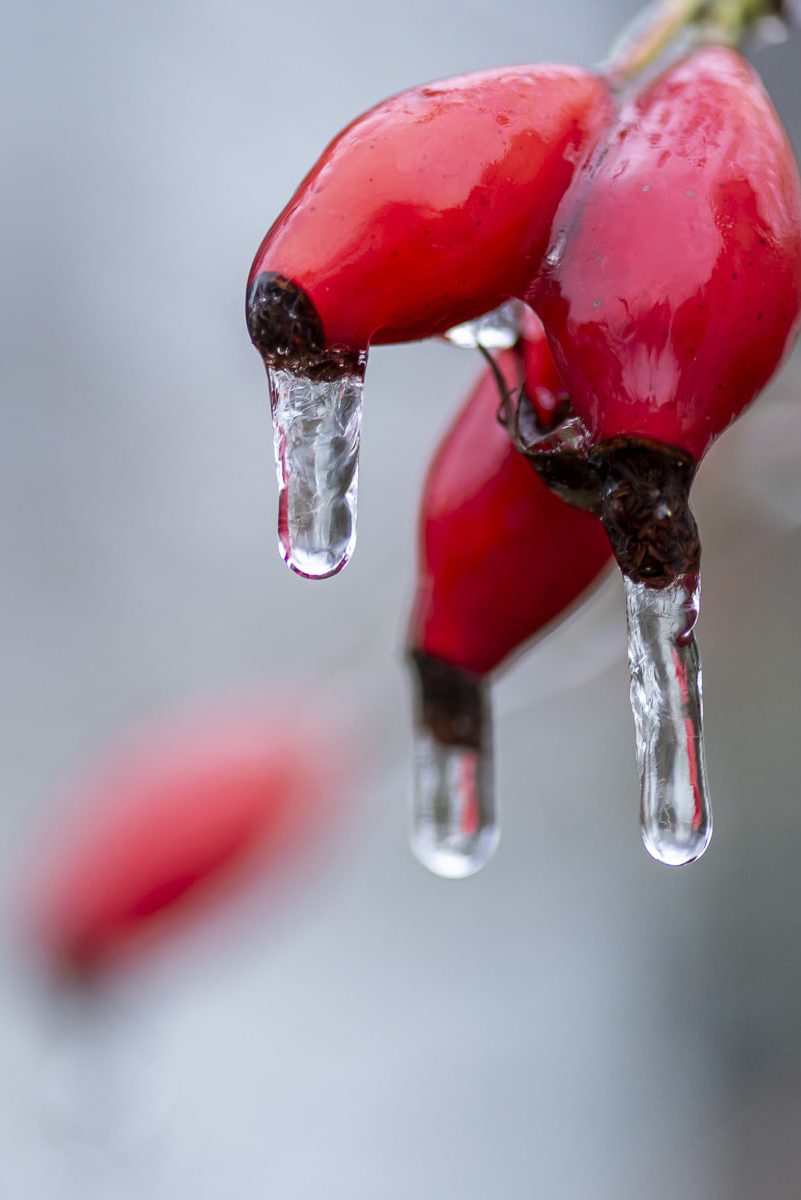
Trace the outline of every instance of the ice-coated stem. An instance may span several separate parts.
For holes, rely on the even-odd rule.
[[[359,445],[366,355],[362,355],[351,370],[337,374],[334,378],[315,378],[267,365],[274,429],[274,443],[279,493],[278,537],[280,553],[289,567],[304,578],[323,579],[337,573],[348,561],[355,547]]]
[[[411,848],[417,859],[437,876],[454,879],[468,877],[478,872],[491,859],[499,842],[494,793],[491,707],[486,685],[481,679],[422,656],[412,659],[417,672],[418,694],[414,733],[414,788],[412,806]]]
[[[647,71],[668,57],[687,54],[695,45],[710,43],[737,46],[750,38],[769,44],[784,40],[781,30],[785,21],[797,23],[799,16],[799,0],[656,0],[638,14],[618,39],[602,69],[612,86],[622,87],[636,81]]]
[[[655,860],[677,867],[694,861],[705,852],[712,833],[712,817],[708,798],[702,727],[702,691],[700,658],[693,631],[699,611],[700,587],[697,573],[682,575],[671,585],[657,589],[624,576],[628,626],[628,645],[632,706],[636,729],[637,758],[641,787],[641,831],[646,850]]]

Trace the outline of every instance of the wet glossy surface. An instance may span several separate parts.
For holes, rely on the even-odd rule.
[[[284,149],[309,162],[322,145],[324,112],[349,114],[406,82],[527,54],[592,62],[633,8],[631,0],[457,8],[427,1],[379,11],[354,1],[298,6],[177,1],[176,5],[13,5],[4,10],[7,164],[3,466],[5,674],[1,885],[7,925],[19,863],[67,769],[145,714],[209,689],[294,676],[310,688],[326,681],[340,706],[353,705],[375,762],[356,817],[325,843],[321,868],[273,913],[256,904],[214,941],[172,947],[163,971],[141,970],[118,1036],[159,1071],[174,1102],[165,1138],[143,1156],[109,1160],[37,1120],[32,1093],[43,1058],[35,998],[4,955],[0,968],[0,1114],[3,1200],[316,1200],[798,1200],[801,1171],[801,890],[797,744],[801,575],[801,372],[796,365],[712,450],[695,486],[705,539],[703,649],[716,820],[715,841],[696,870],[660,870],[639,848],[620,582],[612,577],[582,610],[505,674],[495,693],[505,836],[495,864],[453,886],[422,871],[403,845],[412,748],[398,650],[415,565],[410,527],[432,448],[480,365],[430,342],[378,353],[371,363],[358,553],[328,586],[303,585],[273,553],[270,418],[261,364],[244,343],[237,298],[228,286],[291,191]],[[759,55],[771,88],[801,137],[800,46]],[[45,279],[50,320],[45,351],[40,320]]]
[[[630,696],[635,723],[637,759],[641,792],[641,833],[646,850],[656,860],[668,866],[682,866],[697,860],[706,850],[712,834],[712,816],[708,792],[703,733],[702,678],[700,657],[694,633],[700,602],[700,585],[697,575],[679,578],[671,587],[658,590],[624,577],[628,626],[628,652],[631,681]]]
[[[570,181],[577,160],[609,117],[606,85],[580,68],[539,65],[481,71],[409,90],[387,100],[354,121],[327,148],[268,233],[254,261],[250,279],[265,271],[277,271],[303,288],[321,317],[328,343],[365,349],[370,341],[398,342],[445,332],[450,327],[481,315],[522,291],[538,266],[559,201]]]
[[[617,128],[581,179],[575,179],[557,214],[546,270],[533,291],[576,408],[597,439],[633,433],[681,447],[697,458],[768,381],[796,330],[801,292],[801,203],[797,171],[789,144],[768,97],[752,69],[733,50],[704,49],[658,78],[638,100],[625,104]]]
[[[610,557],[609,543],[597,519],[567,505],[542,484],[527,461],[514,449],[507,434],[495,419],[500,397],[492,374],[486,371],[441,444],[431,466],[422,501],[420,575],[408,643],[429,655],[478,673],[488,672],[568,607],[592,581]],[[541,361],[540,385],[548,391],[560,388],[560,381],[540,334]],[[509,351],[498,359],[510,387],[518,383],[518,358]]]

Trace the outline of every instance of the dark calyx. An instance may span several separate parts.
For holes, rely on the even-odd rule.
[[[482,677],[416,651],[410,651],[408,656],[416,681],[416,707],[417,725],[428,730],[439,744],[480,749],[484,744],[487,719],[487,704]]]
[[[358,358],[357,353],[347,349],[326,347],[322,323],[311,300],[297,284],[276,273],[268,272],[258,275],[248,289],[246,301],[246,319],[250,338],[267,366],[282,368],[316,379],[335,379],[353,370]]]
[[[689,495],[697,465],[690,455],[679,449],[638,437],[618,437],[583,450],[567,449],[538,451],[532,446],[525,454],[546,485],[570,503],[599,514],[622,572],[635,581],[655,587],[669,586],[679,575],[698,571],[700,564],[700,542],[698,529],[689,504]]]

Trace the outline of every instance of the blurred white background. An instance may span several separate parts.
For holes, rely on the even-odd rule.
[[[801,415],[797,367],[712,451],[695,489],[705,542],[702,644],[715,839],[704,861],[678,873],[656,866],[641,851],[620,585],[610,580],[592,605],[522,662],[496,688],[502,849],[483,875],[457,884],[429,878],[405,849],[410,746],[409,698],[400,653],[412,584],[416,499],[427,457],[479,364],[440,344],[374,351],[368,371],[357,554],[341,577],[314,585],[290,575],[275,551],[275,487],[266,381],[243,326],[244,279],[260,238],[322,146],[351,117],[389,93],[431,78],[521,59],[597,62],[636,1],[409,0],[398,7],[358,2],[18,0],[0,8],[0,78],[3,175],[0,466],[3,787],[0,819],[5,935],[0,970],[0,1200],[177,1200],[521,1198],[536,1200],[798,1200],[801,1168],[801,809],[798,803],[798,691],[801,678]],[[29,848],[72,772],[134,724],[196,699],[290,678],[348,709],[371,750],[370,768],[348,826],[284,912],[240,914],[238,941],[219,929],[129,979],[118,1020],[171,1099],[159,1134],[120,1147],[69,1134],[48,1119],[39,1086],[49,1021],[15,943],[12,902]],[[798,144],[801,106],[800,39],[758,55],[758,64]]]

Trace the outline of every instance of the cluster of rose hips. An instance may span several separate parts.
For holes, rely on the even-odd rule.
[[[488,366],[432,463],[423,501],[420,580],[411,623],[410,648],[419,683],[419,719],[423,748],[418,766],[418,853],[443,873],[466,874],[482,863],[493,846],[485,676],[572,605],[614,553],[626,583],[645,844],[662,861],[682,864],[704,852],[711,829],[704,779],[699,668],[693,633],[698,606],[700,543],[688,499],[696,467],[713,441],[765,387],[793,341],[801,310],[801,184],[787,136],[755,72],[732,46],[686,37],[689,25],[679,22],[664,41],[660,70],[616,67],[597,74],[569,66],[537,65],[484,71],[403,92],[355,120],[328,147],[265,237],[253,264],[247,292],[247,327],[269,371],[320,383],[362,371],[369,346],[438,336],[515,301],[519,317],[505,351]],[[746,16],[779,12],[778,4],[741,0],[725,10]]]

